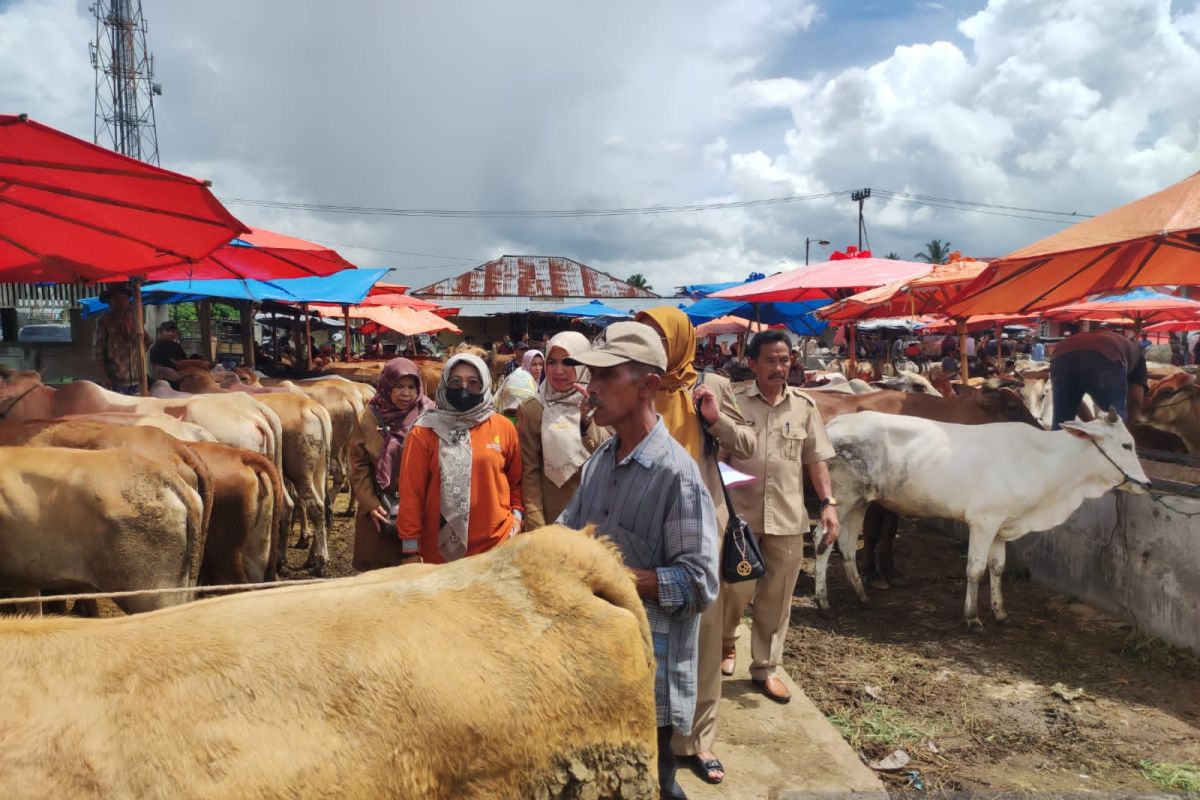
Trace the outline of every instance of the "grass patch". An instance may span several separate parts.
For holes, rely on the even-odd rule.
[[[928,722],[910,717],[902,710],[885,704],[867,703],[856,708],[840,711],[828,716],[829,720],[856,751],[867,745],[880,745],[891,748],[914,746],[936,735],[939,728]]]
[[[1120,652],[1121,656],[1161,670],[1189,674],[1200,674],[1200,658],[1181,648],[1175,647],[1148,633],[1135,629],[1124,640]]]
[[[1162,790],[1171,791],[1179,791],[1189,793],[1200,793],[1200,765],[1191,763],[1177,764],[1155,762],[1143,759],[1139,764],[1143,776]]]

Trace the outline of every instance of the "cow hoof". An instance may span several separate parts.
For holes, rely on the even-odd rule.
[[[891,586],[888,581],[882,578],[870,578],[866,584],[868,588],[885,591],[891,588]]]
[[[294,549],[308,549],[311,545],[311,538],[303,535],[291,546]]]
[[[888,580],[891,586],[900,587],[906,587],[910,585],[907,579],[898,574],[888,575]]]
[[[998,625],[1006,625],[1008,622],[1008,618],[1005,614],[1004,616],[998,616],[994,617],[994,623]]]
[[[309,565],[307,563],[305,567],[311,576],[321,578],[326,577],[327,571],[327,565],[323,560]]]
[[[869,597],[862,597],[858,599],[858,604],[860,608],[865,609],[869,609],[872,605],[871,601]]]
[[[982,621],[977,618],[973,619],[967,620],[968,629],[970,633],[981,635],[983,634],[985,630]]]
[[[820,619],[827,621],[831,621],[834,619],[834,615],[831,609],[827,608],[817,608],[817,614]]]

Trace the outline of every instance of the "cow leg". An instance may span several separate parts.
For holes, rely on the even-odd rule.
[[[863,603],[868,602],[855,563],[858,537],[861,531],[866,508],[861,503],[850,506],[841,506],[838,511],[841,528],[837,541],[838,546],[841,551],[848,579]],[[814,540],[814,547],[817,551],[814,571],[815,599],[820,617],[827,619],[832,616],[827,587],[828,563],[833,546],[820,550],[820,540]]]
[[[1006,542],[998,537],[991,544],[988,562],[988,566],[990,577],[990,596],[994,619],[998,623],[1003,623],[1007,618],[1007,614],[1004,608],[1002,592],[1002,576],[1005,568],[1006,552]]]
[[[898,531],[899,515],[890,511],[886,511],[883,521],[879,544],[876,554],[877,567],[881,575],[892,585],[901,587],[906,586],[907,582],[901,573],[896,569],[894,559],[894,542]]]
[[[995,527],[989,526],[970,525],[966,574],[967,582],[964,615],[969,631],[981,631],[983,627],[978,611],[978,591],[979,583],[987,567],[988,556],[997,533]]]
[[[7,595],[14,599],[24,597],[31,598],[29,602],[9,604],[0,607],[6,614],[40,617],[43,615],[43,605],[40,599],[41,590],[29,590],[11,589],[6,591]]]
[[[296,549],[308,549],[311,545],[311,541],[306,516],[304,512],[304,505],[298,487],[291,479],[285,479],[286,497],[284,516],[287,520],[286,529],[288,536],[294,525],[298,522],[300,529],[300,536],[292,547]],[[285,540],[289,537],[285,536]]]
[[[863,547],[861,555],[862,567],[862,578],[872,589],[885,590],[890,588],[879,556],[881,540],[885,533],[887,518],[890,513],[877,503],[872,503],[867,506],[863,521]]]
[[[318,487],[323,488],[325,483],[323,479],[318,483],[312,480],[302,491],[299,501],[302,525],[307,523],[305,527],[310,527],[313,532],[309,549],[309,556],[303,568],[311,570],[312,574],[319,577],[324,576],[329,557],[328,546],[325,523],[325,502],[318,491]]]

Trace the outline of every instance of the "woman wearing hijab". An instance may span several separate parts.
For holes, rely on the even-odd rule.
[[[715,507],[719,533],[723,536],[729,515],[724,499],[716,454],[705,453],[704,430],[713,436],[721,449],[740,459],[750,459],[756,448],[758,438],[739,410],[732,385],[728,379],[706,371],[703,376],[698,375],[693,365],[696,348],[696,331],[685,314],[676,307],[662,306],[640,312],[635,319],[656,329],[664,344],[668,365],[656,396],[656,407],[667,429],[698,463],[703,480]],[[729,593],[729,585],[722,582],[719,598],[702,613],[699,638],[696,712],[690,736],[675,735],[671,746],[678,755],[694,758],[701,776],[709,783],[720,783],[725,777],[724,767],[713,752],[721,690],[721,674],[735,640],[724,636],[728,608],[736,605]]]
[[[584,398],[575,385],[587,383],[587,370],[566,364],[566,360],[590,349],[588,339],[580,333],[568,331],[556,335],[547,343],[545,380],[541,382],[537,396],[525,401],[519,408],[517,426],[524,469],[522,483],[526,512],[525,530],[532,530],[555,521],[579,486],[580,468],[597,446],[609,437],[608,431],[588,422],[586,429],[581,423],[581,402]]]
[[[349,465],[352,490],[358,505],[355,534],[353,567],[360,571],[398,565],[403,555],[387,506],[396,504],[398,475],[405,442],[414,424],[422,412],[434,406],[434,402],[426,397],[418,366],[404,357],[388,361],[380,374],[377,393],[360,416],[349,443]]]
[[[491,394],[491,374],[482,360],[471,354],[460,353],[447,360],[437,392],[437,406],[419,417],[405,444],[399,484],[400,515],[396,526],[406,552],[419,553],[423,562],[443,563],[490,550],[519,531],[524,513],[521,483],[522,462],[515,427],[494,409]]]
[[[523,369],[533,377],[535,384],[540,384],[545,370],[545,362],[546,360],[541,351],[530,349],[523,355],[521,365]]]

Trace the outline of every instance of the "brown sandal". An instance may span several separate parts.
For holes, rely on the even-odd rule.
[[[735,648],[727,647],[723,647],[722,652],[722,659],[720,667],[722,675],[727,676],[733,676],[736,666],[736,652]]]

